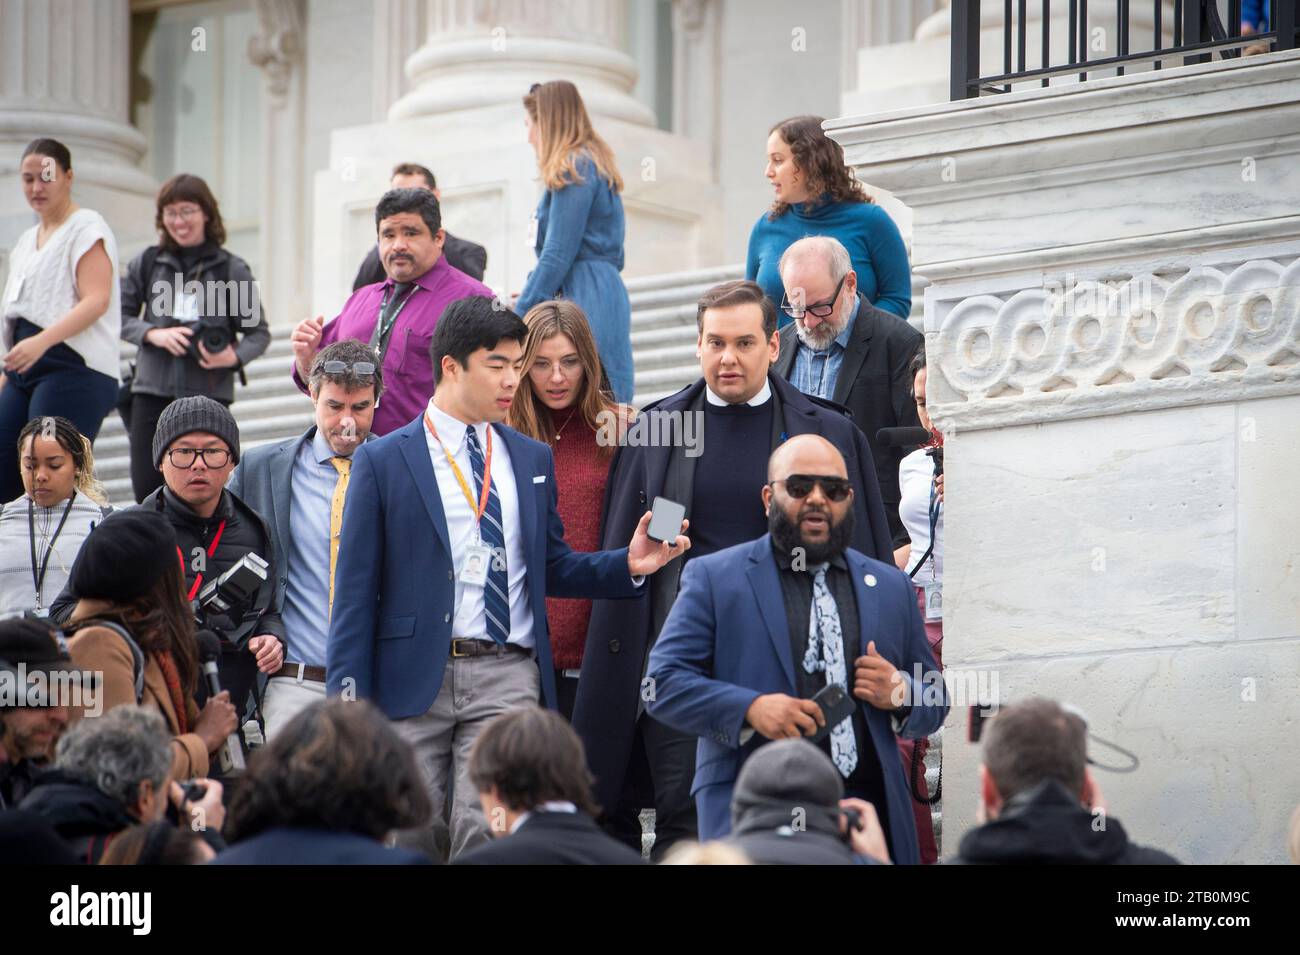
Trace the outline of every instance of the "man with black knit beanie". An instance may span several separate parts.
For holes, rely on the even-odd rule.
[[[152,447],[155,464],[163,474],[164,485],[146,497],[137,507],[161,512],[173,526],[186,578],[187,594],[195,606],[199,629],[211,629],[221,638],[222,654],[219,666],[222,687],[229,691],[242,725],[255,711],[254,696],[262,674],[274,673],[283,665],[285,636],[280,614],[283,591],[282,569],[276,567],[269,528],[262,516],[224,487],[240,457],[240,437],[237,423],[226,406],[204,395],[173,400],[159,418]],[[266,578],[250,597],[223,612],[199,604],[205,587],[251,553],[267,562]],[[62,624],[76,603],[66,588],[51,608],[51,618]],[[201,707],[207,688],[201,685],[195,697]]]

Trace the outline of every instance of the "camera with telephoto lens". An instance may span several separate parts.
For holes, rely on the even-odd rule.
[[[249,552],[222,574],[203,587],[198,597],[196,610],[204,614],[231,615],[231,611],[243,605],[255,596],[269,575],[269,564],[255,552]]]

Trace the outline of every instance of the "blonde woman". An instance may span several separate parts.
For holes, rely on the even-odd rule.
[[[599,529],[610,462],[631,411],[611,401],[593,335],[581,308],[570,300],[555,300],[536,305],[523,317],[528,329],[523,362],[524,375],[508,414],[507,423],[523,434],[550,445],[553,451],[559,512],[565,531],[565,542],[576,551],[600,550]],[[591,610],[591,600],[546,598],[559,710],[567,718],[571,718]]]
[[[587,316],[615,401],[630,402],[633,391],[633,367],[630,337],[630,302],[619,273],[623,267],[625,222],[620,196],[623,186],[610,146],[594,131],[577,87],[565,80],[534,85],[524,100],[529,143],[536,151],[541,178],[546,190],[537,208],[535,249],[539,259],[514,307],[522,315],[541,302],[561,298],[575,302]]]
[[[71,568],[85,538],[111,510],[95,476],[90,444],[68,419],[60,417],[34,418],[23,427],[18,440],[19,467],[25,494],[0,506],[0,613],[34,610],[43,616],[67,583]]]

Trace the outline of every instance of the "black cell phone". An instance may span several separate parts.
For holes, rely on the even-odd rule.
[[[681,524],[685,514],[685,506],[666,498],[657,496],[653,502],[651,520],[647,529],[647,535],[653,540],[661,542],[674,542],[681,531]]]
[[[821,707],[826,723],[810,739],[815,742],[819,741],[829,734],[834,727],[853,714],[856,702],[843,685],[832,683],[824,687],[814,695],[813,700]]]

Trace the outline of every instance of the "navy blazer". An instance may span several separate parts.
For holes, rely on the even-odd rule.
[[[746,710],[759,695],[777,693],[797,696],[793,654],[781,585],[769,534],[759,539],[691,560],[684,569],[681,590],[650,655],[648,671],[654,693],[646,708],[652,716],[677,729],[699,736],[692,793],[696,796],[701,840],[723,837],[730,832],[730,804],[733,785],[745,758],[766,740],[756,733],[742,745]],[[849,549],[844,553],[856,594],[859,634],[852,658],[862,655],[871,640],[879,653],[901,671],[912,688],[913,706],[898,735],[908,738],[926,737],[941,727],[948,710],[947,694],[929,648],[911,579],[896,568]],[[902,864],[920,862],[908,784],[898,755],[891,713],[858,701],[882,767],[894,860]],[[917,686],[916,667],[920,668],[923,683]]]
[[[453,634],[455,573],[444,513],[421,418],[355,451],[350,473],[335,580],[335,597],[327,648],[327,692],[371,699],[393,720],[424,714],[438,696]],[[556,696],[545,597],[616,598],[641,596],[645,588],[634,585],[627,566],[628,548],[591,553],[574,552],[564,541],[564,529],[556,508],[557,493],[551,448],[497,423],[493,432],[507,447],[517,488],[538,666],[546,705],[555,709]]]

